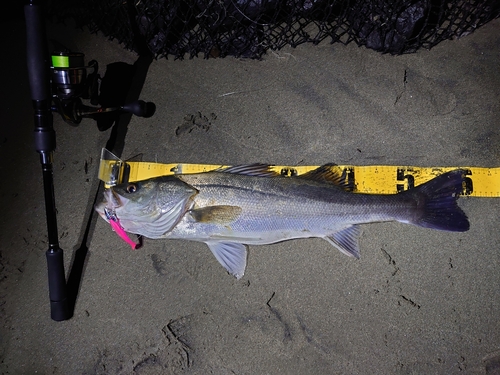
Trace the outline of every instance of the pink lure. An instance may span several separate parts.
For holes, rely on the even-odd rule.
[[[131,246],[133,250],[139,249],[140,245],[141,244],[137,244],[132,241],[128,236],[124,230],[119,224],[117,220],[110,219],[109,222],[111,225],[114,231],[126,242]]]

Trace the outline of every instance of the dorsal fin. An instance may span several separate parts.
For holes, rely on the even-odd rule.
[[[272,165],[259,163],[255,163],[251,164],[238,165],[229,167],[222,169],[216,170],[219,172],[238,174],[246,175],[250,176],[267,177],[276,177],[281,175],[271,169]]]
[[[351,183],[347,177],[346,170],[341,169],[339,166],[333,163],[329,163],[321,166],[314,170],[310,171],[296,177],[322,182],[331,183],[342,188],[347,191],[353,191],[354,187],[352,181]]]

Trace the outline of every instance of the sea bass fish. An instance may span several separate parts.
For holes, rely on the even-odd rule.
[[[242,277],[246,268],[247,246],[269,244],[292,239],[314,237],[322,238],[347,255],[358,258],[360,254],[358,243],[360,224],[378,222],[396,221],[439,230],[462,232],[469,230],[469,220],[457,204],[457,199],[463,188],[464,170],[455,170],[441,175],[415,188],[394,195],[378,195],[354,193],[350,191],[345,174],[336,164],[327,164],[305,174],[293,177],[286,177],[270,170],[268,165],[252,164],[195,174],[182,174],[117,185],[106,190],[104,194],[104,201],[96,206],[96,210],[106,221],[115,220],[125,231],[154,239],[164,238],[193,240],[206,243],[219,262],[238,279]]]

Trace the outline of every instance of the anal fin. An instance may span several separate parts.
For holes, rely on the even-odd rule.
[[[346,228],[331,235],[324,237],[330,243],[343,253],[349,256],[359,259],[360,253],[358,241],[360,232],[360,226],[356,225],[351,226]]]

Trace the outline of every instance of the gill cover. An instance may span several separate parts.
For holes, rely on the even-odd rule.
[[[114,197],[118,197],[121,202],[120,206],[115,208],[115,213],[125,231],[145,236],[149,238],[159,238],[174,227],[188,210],[190,206],[192,198],[197,194],[197,190],[174,176],[165,176],[137,182],[122,184],[112,187]]]

